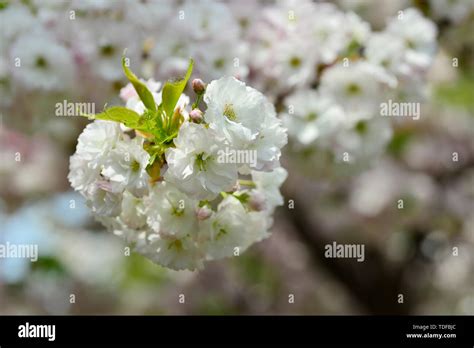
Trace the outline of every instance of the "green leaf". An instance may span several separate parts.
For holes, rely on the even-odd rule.
[[[184,90],[189,79],[192,73],[194,61],[191,58],[189,64],[186,74],[184,78],[174,81],[168,81],[164,86],[162,92],[162,102],[161,106],[170,120],[173,115],[174,109],[181,95]]]
[[[126,59],[124,55],[122,58],[122,66],[127,79],[131,82],[140,98],[143,103],[144,103],[145,107],[151,110],[156,110],[156,105],[152,93],[148,89],[144,83],[140,81],[136,75],[126,66]]]
[[[438,101],[445,104],[452,106],[463,108],[470,110],[474,110],[474,98],[472,98],[472,92],[474,89],[474,73],[465,72],[458,80],[454,82],[444,83],[437,86],[435,90],[436,96]]]
[[[121,106],[114,106],[104,110],[103,112],[95,115],[89,114],[82,114],[81,116],[87,117],[90,119],[95,119],[111,121],[123,123],[126,126],[133,129],[148,133],[154,136],[156,141],[160,143],[168,140],[169,136],[164,130],[157,126],[155,112],[147,111],[141,116],[134,111]]]
[[[153,111],[147,110],[140,118],[138,125],[139,128],[135,128],[151,134],[156,138],[153,140],[159,143],[169,136],[163,129],[161,116],[160,114],[161,110]]]
[[[140,118],[139,114],[134,111],[124,107],[120,106],[114,106],[106,109],[101,113],[93,115],[87,114],[81,114],[83,116],[93,119],[105,120],[119,122],[130,128],[139,129],[139,122]]]
[[[173,133],[164,137],[160,140],[160,144],[166,144],[164,145],[171,143],[172,140],[178,135],[178,131],[177,131]]]

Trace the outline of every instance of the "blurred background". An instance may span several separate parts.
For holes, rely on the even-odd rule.
[[[194,76],[206,81],[226,75],[234,75],[259,89],[279,106],[290,85],[280,89],[262,73],[261,67],[276,36],[267,35],[269,15],[300,6],[303,1],[129,1],[87,0],[79,1],[1,0],[0,9],[0,243],[37,244],[40,252],[38,262],[17,258],[0,258],[0,314],[474,314],[474,1],[344,0],[333,2],[341,12],[354,12],[376,31],[384,27],[387,19],[408,7],[416,7],[437,26],[437,56],[426,75],[427,92],[421,107],[423,116],[416,122],[394,122],[392,137],[369,162],[348,171],[326,158],[317,158],[288,144],[281,162],[290,174],[282,189],[286,204],[277,210],[271,237],[255,245],[239,257],[208,263],[201,272],[176,272],[157,266],[138,254],[125,255],[123,242],[94,221],[81,196],[72,191],[67,180],[69,158],[74,152],[78,136],[89,120],[78,117],[60,117],[55,114],[56,102],[93,102],[97,112],[106,104],[120,104],[119,91],[126,83],[119,60],[126,47],[132,68],[140,76],[161,80],[180,75],[191,56],[196,60]],[[324,258],[324,246],[333,242],[365,244],[365,261]],[[277,78],[286,71],[278,62],[281,50],[275,48]],[[404,209],[398,209],[398,199],[404,200]],[[16,57],[22,57],[21,67],[16,66]],[[453,68],[453,58],[457,58],[459,65]],[[299,49],[310,50],[305,43]]]

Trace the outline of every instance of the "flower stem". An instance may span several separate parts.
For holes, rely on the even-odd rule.
[[[199,94],[197,97],[196,101],[192,104],[192,109],[193,109],[197,108],[202,98],[203,94]]]

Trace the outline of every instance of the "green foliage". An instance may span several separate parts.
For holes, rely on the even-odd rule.
[[[344,57],[352,57],[350,58],[356,57],[359,55],[361,47],[361,45],[357,40],[353,39],[349,44],[346,49],[344,53],[341,55]]]
[[[439,101],[446,104],[465,108],[474,112],[474,72],[463,74],[461,78],[455,83],[442,84],[436,88],[436,95]]]
[[[128,68],[126,64],[126,59],[124,55],[122,58],[122,66],[125,74],[128,79],[134,87],[141,100],[147,109],[156,110],[156,105],[152,93],[148,89],[144,83],[140,81],[136,75]]]
[[[40,256],[36,262],[32,263],[32,269],[35,270],[42,270],[48,272],[55,273],[61,275],[65,275],[67,274],[66,270],[59,260],[51,256]]]
[[[246,204],[248,201],[250,197],[248,193],[244,192],[243,193],[237,194],[233,194],[233,196],[239,200],[242,204]]]
[[[194,63],[191,58],[185,77],[175,81],[169,81],[164,85],[162,93],[162,104],[160,105],[169,119],[171,119],[175,107],[181,95],[184,90],[189,79],[192,73]]]
[[[121,106],[114,106],[106,109],[101,113],[93,115],[82,115],[94,119],[113,121],[123,123],[125,126],[136,129],[139,127],[140,116],[134,111]]]
[[[145,110],[144,114],[140,116],[138,123],[138,128],[134,128],[153,135],[155,139],[159,142],[166,138],[167,136],[166,132],[163,129],[163,121],[159,111]]]
[[[168,278],[168,271],[164,268],[158,267],[154,264],[148,260],[141,257],[139,255],[132,252],[127,258],[128,262],[125,263],[125,274],[123,286],[125,287],[131,284],[132,285],[135,283],[143,283],[152,285],[158,287],[164,283]]]
[[[398,130],[394,135],[389,143],[387,148],[389,153],[390,153],[395,156],[399,156],[403,153],[412,137],[413,136],[412,131],[408,130]]]
[[[276,269],[275,269],[258,255],[250,250],[238,257],[239,261],[236,265],[241,275],[245,282],[254,285],[259,285],[260,295],[266,295],[270,294],[277,295],[282,289],[282,285],[281,280]]]
[[[94,115],[90,115],[86,114],[82,115],[91,119],[96,119],[119,122],[130,128],[134,129],[140,132],[147,140],[144,145],[144,149],[150,154],[150,160],[147,167],[147,171],[153,181],[158,180],[160,176],[160,169],[164,162],[164,155],[165,151],[168,147],[173,146],[173,139],[177,136],[183,117],[179,113],[175,115],[174,110],[179,99],[184,90],[189,79],[192,73],[194,61],[191,58],[186,74],[183,78],[173,81],[168,81],[164,86],[162,92],[162,103],[157,107],[152,94],[147,87],[126,65],[126,58],[122,56],[122,65],[125,75],[134,87],[139,97],[147,109],[140,115],[134,111],[121,106],[115,106],[107,108],[101,113]]]
[[[9,3],[9,1],[5,0],[0,0],[0,11],[8,7]]]
[[[122,106],[113,106],[105,109],[103,112],[94,115],[88,114],[81,115],[93,119],[112,121],[123,123],[127,127],[143,132],[151,134],[160,142],[166,139],[168,136],[158,124],[157,112],[146,110],[144,114],[141,116],[134,111]]]
[[[233,303],[229,303],[227,299],[221,295],[213,292],[205,295],[199,302],[197,308],[196,313],[203,315],[234,315],[238,314],[238,310]]]

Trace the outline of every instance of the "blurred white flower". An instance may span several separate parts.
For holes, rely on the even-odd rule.
[[[394,73],[408,73],[407,68],[404,62],[404,54],[406,49],[402,37],[385,32],[372,34],[368,41],[365,53],[368,61],[372,63],[377,64],[385,68]]]
[[[10,5],[0,11],[0,23],[2,23],[2,29],[0,32],[0,48],[2,48],[1,52],[4,52],[4,45],[6,45],[19,34],[27,32],[31,27],[34,23],[34,18],[32,14],[29,9],[25,6],[15,6],[14,4],[10,4]]]
[[[141,44],[140,40],[141,34],[137,32],[132,23],[121,21],[108,21],[98,17],[92,17],[78,18],[71,23],[71,43],[76,55],[81,57],[87,63],[90,70],[97,76],[107,81],[118,81],[122,79],[123,73],[121,65],[117,64],[126,50],[126,56],[132,64],[137,64],[141,61],[138,52],[140,52]]]
[[[71,87],[72,85],[75,72],[75,68],[70,51],[65,47],[57,42],[52,36],[45,32],[36,29],[35,31],[26,33],[17,39],[11,48],[10,57],[11,61],[15,63],[12,66],[13,77],[26,88],[31,89],[60,90]]]
[[[320,94],[323,96],[330,98],[343,107],[345,112],[348,117],[348,122],[354,124],[360,120],[369,119],[379,112],[380,103],[390,90],[396,86],[397,80],[381,67],[364,61],[359,61],[355,62],[351,62],[347,67],[342,64],[335,65],[325,70],[321,78]]]
[[[289,134],[304,146],[308,146],[321,137],[333,134],[338,131],[346,127],[346,117],[342,108],[336,104],[327,96],[321,96],[317,91],[304,89],[305,90],[299,90],[289,96],[285,100],[285,105],[288,111],[283,115],[284,124],[288,129]]]
[[[204,40],[215,39],[228,40],[237,39],[239,35],[239,27],[235,18],[228,7],[224,4],[220,2],[211,0],[205,0],[198,2],[191,0],[186,0],[180,10],[185,18],[180,19],[177,12],[175,22],[182,24],[178,27],[182,30],[185,31],[186,35],[190,35],[191,40]]]
[[[459,23],[464,21],[472,15],[474,10],[474,2],[467,0],[438,0],[430,2],[430,7],[432,10],[434,17],[440,19],[444,19],[448,18],[455,23]]]
[[[130,22],[141,29],[148,32],[158,30],[162,30],[164,21],[165,23],[169,17],[176,15],[173,2],[163,1],[142,1],[138,2],[134,0],[124,0],[124,1],[117,2],[124,7],[125,22]]]
[[[333,145],[335,149],[336,158],[343,161],[354,164],[358,163],[361,164],[373,161],[384,152],[386,146],[392,137],[393,131],[389,121],[380,117],[369,120],[362,120],[353,125],[352,127],[341,130],[337,135]]]
[[[317,51],[308,49],[306,38],[296,35],[289,40],[277,40],[274,45],[269,61],[265,64],[273,64],[266,67],[270,69],[269,74],[273,80],[277,81],[278,85],[282,86],[282,90],[287,90],[293,87],[298,87],[307,86],[315,79],[317,70]]]
[[[390,20],[387,25],[386,31],[389,33],[402,39],[406,48],[404,60],[417,70],[426,70],[432,62],[434,54],[436,50],[436,40],[437,30],[435,24],[426,18],[416,9],[412,8],[403,10],[403,14]]]

